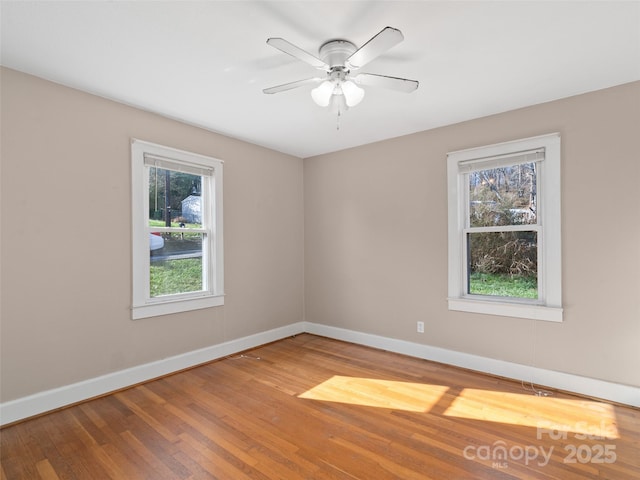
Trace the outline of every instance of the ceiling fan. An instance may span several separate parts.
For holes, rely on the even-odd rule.
[[[263,89],[264,94],[273,94],[310,85],[320,84],[311,90],[311,97],[317,105],[330,108],[332,112],[340,115],[350,107],[357,105],[363,99],[365,91],[359,85],[385,88],[408,93],[418,89],[419,81],[368,73],[353,73],[361,68],[403,40],[403,35],[400,30],[390,27],[386,27],[359,48],[349,41],[337,39],[328,41],[321,45],[318,58],[281,38],[268,38],[267,44],[326,73],[323,77],[314,77]]]

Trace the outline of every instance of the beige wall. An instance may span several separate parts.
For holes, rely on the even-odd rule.
[[[640,82],[310,159],[301,160],[219,135],[10,70],[1,69],[1,230],[1,370],[3,402],[299,321],[306,320],[640,387],[640,222],[638,192],[640,165],[636,148],[640,118]],[[563,135],[563,278],[565,321],[561,324],[447,311],[447,262],[446,152],[557,131]],[[223,307],[135,321],[131,320],[130,164],[129,141],[133,137],[224,159],[226,303]],[[426,334],[414,333],[417,320],[425,321]]]
[[[2,402],[303,320],[303,167],[302,160],[209,132],[4,68],[1,76],[2,234],[1,362]],[[222,307],[135,321],[131,321],[131,268],[130,141],[133,137],[224,159],[224,178],[226,305]]]
[[[638,152],[640,117],[640,82],[617,87],[305,160],[305,300],[306,320],[503,360],[640,387],[640,158]],[[562,134],[563,291],[565,314],[561,324],[447,311],[447,223],[446,152],[554,132]],[[425,321],[425,334],[416,334],[416,321]]]

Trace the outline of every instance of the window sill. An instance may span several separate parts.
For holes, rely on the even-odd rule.
[[[524,304],[474,300],[465,298],[448,298],[448,310],[461,311],[475,313],[539,320],[555,322],[563,322],[563,309],[558,307],[552,307],[540,305],[534,305]]]
[[[224,305],[224,295],[217,295],[215,296],[210,296],[197,298],[176,300],[172,301],[134,306],[132,309],[132,318],[133,320],[188,311],[213,307]]]

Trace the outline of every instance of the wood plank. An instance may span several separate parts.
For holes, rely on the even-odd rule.
[[[302,479],[329,480],[440,479],[444,478],[566,480],[595,479],[640,479],[640,410],[559,392],[547,397],[534,396],[527,385],[450,366],[311,335],[303,334],[258,348],[7,427],[0,431],[0,479],[224,479],[235,480]]]

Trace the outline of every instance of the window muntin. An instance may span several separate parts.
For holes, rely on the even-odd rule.
[[[560,200],[560,138],[558,133],[448,153],[449,254],[448,305],[452,310],[562,322]],[[503,290],[504,285],[483,272],[494,269],[487,245],[508,253],[502,260],[509,274],[514,280],[507,291]],[[532,275],[533,264],[537,271]]]
[[[134,293],[133,318],[139,318],[219,305],[223,304],[222,217],[222,161],[141,141],[135,139],[132,144],[134,264],[133,287]]]

